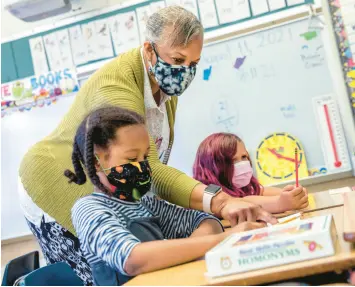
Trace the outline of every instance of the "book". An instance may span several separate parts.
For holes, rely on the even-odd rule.
[[[216,277],[233,274],[275,266],[323,257],[329,256],[333,255],[335,251],[333,243],[336,232],[332,215],[327,215],[301,220],[294,220],[290,222],[260,229],[233,234],[212,249],[206,253],[207,277]]]

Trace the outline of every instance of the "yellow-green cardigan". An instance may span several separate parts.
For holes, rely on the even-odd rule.
[[[144,68],[141,57],[140,48],[136,48],[118,57],[107,64],[90,77],[78,93],[70,109],[64,117],[59,125],[51,134],[35,145],[28,151],[22,161],[19,172],[24,188],[35,203],[64,227],[75,234],[71,219],[71,208],[78,199],[93,192],[93,186],[90,181],[83,185],[69,184],[67,179],[63,174],[65,169],[69,168],[73,169],[71,161],[72,146],[77,127],[86,115],[101,106],[106,105],[114,105],[132,110],[142,115],[145,115],[144,96]],[[150,144],[151,148],[149,159],[153,174],[153,188],[160,197],[168,201],[189,208],[190,194],[198,182],[178,170],[164,165],[159,160],[154,142],[151,138]],[[177,104],[177,96],[166,102],[170,130],[170,146],[172,146],[175,115]]]

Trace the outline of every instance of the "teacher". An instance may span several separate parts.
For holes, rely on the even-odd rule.
[[[186,89],[194,78],[200,57],[203,44],[203,27],[194,14],[180,7],[172,6],[160,10],[152,15],[147,22],[146,31],[146,40],[142,47],[130,50],[111,61],[92,75],[78,93],[71,107],[58,126],[51,134],[31,148],[23,158],[20,168],[20,192],[21,204],[30,228],[38,240],[48,264],[63,261],[68,263],[86,284],[92,284],[91,271],[79,247],[79,242],[75,235],[71,219],[71,209],[75,201],[84,196],[92,193],[94,187],[89,181],[84,185],[68,184],[67,178],[63,174],[64,170],[72,165],[71,158],[73,141],[76,129],[86,115],[99,107],[111,105],[129,109],[145,116],[146,122],[151,138],[149,160],[153,174],[153,190],[160,197],[173,203],[184,207],[206,211],[229,220],[234,225],[244,221],[264,220],[271,223],[276,220],[258,206],[231,197],[214,186],[206,186],[177,170],[166,165],[174,141],[174,122],[178,98]],[[203,112],[203,102],[200,110],[191,111],[198,117]]]

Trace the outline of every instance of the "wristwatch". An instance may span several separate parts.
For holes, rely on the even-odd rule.
[[[214,197],[222,191],[222,189],[220,186],[212,184],[209,184],[204,191],[203,200],[203,211],[207,213],[212,214],[211,207],[211,205],[213,197]]]

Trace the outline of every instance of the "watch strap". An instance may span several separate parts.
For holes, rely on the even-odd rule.
[[[205,191],[203,195],[203,211],[207,213],[212,214],[211,206],[213,197],[216,195]]]

